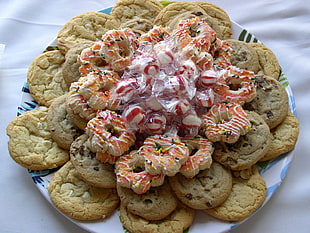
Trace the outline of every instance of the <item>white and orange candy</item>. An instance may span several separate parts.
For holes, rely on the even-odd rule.
[[[104,109],[108,107],[111,95],[111,89],[115,88],[115,87],[120,80],[119,76],[116,72],[107,70],[103,70],[103,71],[99,73],[93,72],[88,73],[85,80],[84,78],[79,80],[80,84],[78,92],[83,96],[91,108],[96,110],[100,110]]]
[[[145,170],[153,175],[160,174],[168,175],[169,176],[173,176],[178,173],[181,166],[187,159],[189,155],[189,149],[181,141],[178,136],[158,135],[153,135],[155,136],[150,136],[145,140],[143,145],[139,148],[138,153],[145,158]]]
[[[196,137],[189,136],[185,136],[185,137],[181,139],[183,143],[185,143],[188,148],[189,148],[190,152],[190,154],[186,162],[181,166],[180,171],[181,174],[188,178],[192,178],[199,173],[200,170],[204,170],[211,167],[212,161],[212,154],[214,150],[214,147],[212,142],[207,139],[200,136],[194,136]]]
[[[256,95],[256,89],[254,75],[252,71],[243,70],[232,66],[227,69],[225,73],[219,77],[214,87],[214,91],[217,95],[220,100],[224,102],[232,102],[237,103],[241,105],[254,99]]]
[[[211,142],[221,141],[229,143],[233,143],[237,141],[241,135],[245,135],[249,131],[251,124],[248,118],[246,113],[243,109],[241,105],[234,103],[220,103],[213,105],[207,113],[203,115],[202,119],[203,121],[202,126],[206,136]]]
[[[139,194],[142,194],[148,191],[152,187],[156,187],[162,185],[164,181],[165,175],[161,173],[152,175],[144,169],[145,159],[137,151],[133,151],[130,153],[122,156],[116,161],[115,168],[116,178],[119,185],[123,187],[130,188],[135,192]]]
[[[113,70],[118,71],[122,71],[131,64],[135,51],[139,48],[139,43],[134,32],[128,28],[123,28],[125,29],[111,30],[105,33],[102,38],[101,46],[100,50],[100,54],[103,58]]]
[[[92,119],[87,123],[86,132],[89,136],[89,145],[90,149],[94,152],[106,152],[114,156],[120,156],[128,151],[130,147],[134,144],[135,140],[135,135],[128,130],[128,126],[122,116],[113,111],[107,110],[98,111],[96,117]]]

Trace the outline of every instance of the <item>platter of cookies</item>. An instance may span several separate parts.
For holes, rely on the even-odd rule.
[[[86,12],[72,18],[62,27],[57,36],[32,62],[28,70],[27,79],[22,89],[22,99],[17,116],[7,125],[8,147],[12,159],[26,169],[43,196],[63,215],[82,228],[92,232],[100,232],[104,229],[110,232],[191,232],[224,232],[236,227],[260,210],[273,195],[285,177],[293,158],[293,151],[299,132],[294,99],[288,80],[274,53],[256,37],[231,19],[225,11],[212,3],[201,1],[192,2],[145,0],[118,0],[114,6],[97,12]]]

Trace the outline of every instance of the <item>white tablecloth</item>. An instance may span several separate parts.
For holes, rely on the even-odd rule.
[[[7,143],[8,139],[5,133],[6,126],[16,115],[16,111],[20,101],[21,88],[25,80],[27,69],[31,62],[56,35],[61,26],[72,17],[80,13],[88,11],[94,11],[114,5],[115,0],[12,0],[8,1],[0,0],[0,118],[1,135],[0,172],[0,232],[30,232],[34,233],[41,232],[49,233],[62,232],[86,232],[65,218],[50,205],[36,188],[26,170],[18,165],[11,159],[7,150]],[[298,116],[301,126],[300,136],[294,152],[295,157],[284,181],[276,193],[262,210],[242,225],[230,232],[248,232],[252,233],[271,232],[283,233],[289,232],[310,233],[310,168],[310,145],[309,141],[310,135],[310,90],[310,0],[259,0],[255,1],[241,0],[209,0],[227,11],[231,18],[246,28],[273,50],[277,56],[289,79],[296,101]],[[6,45],[2,56],[3,44]],[[106,232],[103,228],[101,232]]]

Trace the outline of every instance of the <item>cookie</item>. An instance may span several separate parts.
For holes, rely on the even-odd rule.
[[[271,140],[270,131],[268,126],[265,122],[262,117],[255,112],[251,111],[247,111],[249,122],[250,120],[251,125],[250,129],[248,133],[240,137],[237,142],[232,144],[223,142],[215,142],[215,149],[213,155],[213,159],[232,170],[241,170],[246,169],[251,167],[265,155],[269,149],[270,144]]]
[[[247,44],[254,48],[258,56],[260,65],[261,66],[261,70],[259,74],[263,74],[267,76],[269,76],[277,80],[279,79],[281,71],[280,70],[280,66],[277,58],[273,51],[266,46],[262,44],[258,43],[253,43],[254,42]]]
[[[62,73],[62,66],[65,60],[65,58],[59,50],[54,50],[43,53],[35,58],[32,62],[28,70],[27,76],[27,80],[30,92],[32,96],[39,105],[49,106],[54,99],[68,92],[68,88],[63,78]]]
[[[129,232],[134,233],[183,233],[192,223],[194,219],[195,214],[194,210],[180,203],[173,212],[164,219],[155,221],[146,220],[141,217],[130,212],[126,206],[121,204],[120,209],[120,219],[124,226]]]
[[[64,214],[74,219],[81,220],[91,220],[104,219],[111,215],[118,206],[119,204],[119,199],[115,189],[98,188],[90,185],[79,178],[79,176],[71,161],[69,161],[55,173],[50,182],[47,189],[52,202],[56,207],[59,210]]]
[[[144,194],[139,194],[135,193],[132,189],[127,188],[117,185],[117,189],[122,205],[126,206],[126,207],[132,214],[137,215],[145,219],[150,220],[159,220],[164,218],[168,216],[177,206],[178,201],[172,191],[168,182],[167,181],[162,185],[157,187],[153,187]]]
[[[191,19],[196,17],[203,18],[205,22],[209,24],[216,32],[218,37],[220,38],[221,30],[217,21],[206,13],[197,9],[197,11],[191,11],[181,12],[173,17],[167,24],[168,27],[172,30],[176,29],[181,19],[182,20]]]
[[[83,49],[90,47],[95,43],[93,42],[83,42],[75,45],[71,48],[69,50],[65,55],[65,61],[62,68],[62,74],[65,81],[68,87],[70,87],[71,83],[76,81],[80,78],[80,74],[79,69],[80,65],[77,61],[78,56],[79,56]]]
[[[150,20],[145,19],[141,18],[134,18],[121,24],[121,28],[129,28],[133,30],[137,36],[138,37],[152,29],[154,25],[153,24]]]
[[[139,18],[148,20],[152,22],[153,22],[155,18],[158,14],[163,8],[163,4],[162,6],[159,1],[155,0],[118,0],[114,6],[113,7],[110,14],[115,17],[119,24],[122,24],[127,22],[135,18]]]
[[[47,120],[48,108],[43,106],[42,106],[34,110],[28,111],[12,120],[8,125],[6,130],[9,137],[8,148],[11,156],[15,162],[24,167],[31,170],[42,170],[55,168],[60,166],[69,160],[69,152],[60,148],[52,138],[50,131],[48,128]]]
[[[69,150],[72,142],[80,135],[84,132],[76,126],[71,120],[66,110],[66,99],[67,95],[65,93],[65,95],[58,97],[54,99],[48,110],[47,120],[49,131],[50,129],[52,139],[58,144],[58,146],[66,150]]]
[[[249,179],[245,179],[238,177],[233,177],[232,182],[232,190],[230,195],[224,203],[217,207],[209,209],[203,210],[207,213],[219,219],[229,221],[239,221],[243,220],[248,217],[252,214],[261,206],[265,199],[266,195],[266,186],[265,182],[260,175],[256,167],[254,165],[252,169],[252,174]]]
[[[270,128],[270,129],[274,128],[278,125],[284,120],[287,115],[289,107],[289,102],[287,93],[284,87],[280,82],[275,79],[268,76],[256,76],[255,79],[256,88],[257,96],[250,102],[245,104],[244,107],[245,109],[257,112],[266,122]]]
[[[182,2],[175,2],[170,4],[161,10],[156,17],[154,21],[154,25],[160,25],[165,27],[169,25],[170,22],[181,14],[186,13],[184,14],[188,14],[189,11],[191,13],[189,14],[200,15],[206,15],[206,13],[202,8],[195,4],[191,2],[184,2],[180,1]]]
[[[219,29],[217,33],[218,38],[222,39],[223,40],[231,38],[232,33],[231,28],[231,21],[229,16],[226,11],[221,8],[220,7],[209,2],[201,1],[193,1],[192,3],[196,4],[200,7],[210,16],[218,22],[220,28]]]
[[[96,12],[85,12],[87,13],[82,13],[70,19],[59,31],[56,39],[57,45],[60,51],[64,54],[71,48],[75,45],[82,42],[99,41],[101,40],[103,34],[104,34],[109,30],[115,29],[119,28],[119,24],[113,16],[104,13]]]
[[[116,178],[113,165],[107,163],[103,163],[96,159],[96,154],[91,151],[88,146],[88,137],[85,133],[79,137],[72,143],[70,151],[70,155],[71,161],[75,168],[81,179],[90,184],[96,187],[107,188],[116,188]]]
[[[205,170],[200,171],[195,177],[191,178],[187,178],[179,173],[175,176],[169,177],[169,180],[171,187],[178,198],[182,203],[194,209],[204,209],[216,207],[222,203],[227,199],[230,194],[232,186],[232,178],[230,170],[225,168],[217,162],[213,162],[210,168]]]
[[[282,123],[281,122],[278,126],[271,130],[271,143],[268,151],[260,161],[265,161],[273,159],[284,153],[291,151],[294,147],[297,141],[299,133],[299,123],[297,119],[291,111],[288,111],[288,114]]]
[[[255,72],[253,73],[258,73],[261,69],[258,56],[255,49],[247,43],[242,41],[231,39],[227,39],[229,40],[226,40],[232,47],[234,51],[231,58],[230,57],[231,63],[231,64],[238,67],[242,69],[246,69],[247,70]]]

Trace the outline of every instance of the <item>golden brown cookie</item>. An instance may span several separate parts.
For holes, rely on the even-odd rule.
[[[66,100],[67,94],[63,95],[54,99],[51,105],[48,110],[47,120],[48,126],[49,131],[50,129],[52,139],[58,144],[58,146],[66,150],[69,150],[72,142],[80,135],[84,132],[78,128],[71,120],[66,110]]]
[[[15,162],[24,167],[31,170],[42,170],[55,168],[60,166],[69,160],[69,152],[60,148],[52,138],[51,134],[48,128],[47,120],[48,108],[43,106],[42,106],[37,109],[26,112],[12,120],[7,127],[7,134],[10,138],[8,145],[9,151],[11,156]]]
[[[225,168],[217,162],[213,162],[210,168],[205,170],[200,171],[195,177],[191,178],[187,178],[179,173],[174,176],[170,177],[169,176],[169,180],[171,187],[178,198],[182,203],[194,209],[204,209],[216,207],[222,203],[227,199],[230,194],[232,186],[232,178],[230,170]]]
[[[96,159],[96,154],[91,151],[88,146],[88,136],[85,134],[83,134],[74,141],[71,145],[70,151],[70,155],[71,161],[80,177],[82,179],[86,182],[96,187],[107,188],[116,188],[116,178],[113,165],[107,163],[103,163]]]
[[[159,1],[155,0],[118,0],[114,6],[113,7],[110,14],[116,18],[120,25],[121,24],[126,23],[126,22],[135,18],[139,18],[146,19],[152,22],[153,22],[158,13],[163,9],[163,5],[161,5]]]
[[[219,25],[219,29],[217,33],[219,38],[223,40],[231,38],[232,33],[231,28],[231,21],[229,16],[226,11],[221,8],[220,7],[209,2],[203,1],[194,1],[193,3],[198,5],[200,7],[210,16],[217,21]]]
[[[54,99],[68,92],[68,88],[63,78],[62,73],[62,66],[65,60],[65,58],[59,50],[54,50],[43,53],[35,58],[32,62],[28,70],[27,76],[27,80],[30,92],[32,96],[40,105],[49,106]]]
[[[139,194],[135,193],[132,189],[123,187],[117,184],[117,189],[122,205],[126,206],[127,210],[133,214],[141,217],[148,220],[158,220],[163,219],[169,215],[178,205],[178,201],[172,191],[168,182],[166,182],[162,185],[157,187],[153,187],[144,194]]]
[[[245,179],[238,177],[233,177],[233,181],[232,190],[230,195],[224,203],[217,207],[209,209],[203,210],[207,213],[219,219],[229,221],[239,221],[243,220],[248,217],[252,214],[261,206],[265,199],[266,193],[266,186],[265,182],[260,175],[256,167],[254,165],[252,169],[252,174],[249,179]]]
[[[181,2],[175,2],[171,4],[170,4],[161,10],[156,17],[154,21],[154,25],[168,26],[170,22],[181,14],[190,12],[193,14],[197,15],[201,14],[206,15],[206,13],[202,8],[195,4],[191,2],[185,2],[179,1]]]
[[[271,143],[268,151],[265,155],[260,161],[265,161],[273,159],[284,153],[291,151],[294,147],[297,141],[299,133],[299,123],[297,119],[291,111],[289,111],[288,114],[282,123],[281,122],[278,126],[271,130]]]
[[[255,49],[259,59],[260,67],[261,65],[261,70],[259,74],[263,74],[267,76],[269,76],[277,80],[279,79],[280,75],[280,66],[277,58],[273,51],[266,46],[262,44],[258,43],[248,43],[251,47]]]
[[[153,24],[150,20],[145,19],[141,18],[134,18],[121,24],[121,28],[128,28],[132,29],[137,36],[138,37],[152,29],[154,25]]]
[[[262,158],[267,152],[269,148],[271,139],[269,127],[265,122],[262,117],[255,112],[251,111],[247,111],[248,117],[251,124],[251,127],[248,133],[240,137],[237,142],[230,144],[231,143],[217,142],[215,144],[215,149],[213,155],[213,159],[225,166],[233,170],[241,170],[249,168]]]
[[[234,51],[233,56],[229,59],[231,60],[231,64],[238,67],[242,69],[246,69],[247,70],[255,72],[253,73],[258,73],[261,69],[258,56],[255,49],[247,43],[242,41],[231,39],[227,39],[229,40],[226,40],[232,47]]]
[[[78,56],[79,56],[83,49],[90,47],[95,43],[93,42],[83,42],[75,45],[71,48],[69,50],[66,54],[65,57],[65,61],[63,65],[62,72],[63,77],[68,87],[70,87],[71,83],[76,81],[80,78],[80,74],[79,69],[80,65],[77,61]]]
[[[55,173],[48,186],[48,190],[51,200],[56,207],[56,208],[69,217],[80,220],[89,220],[104,219],[111,215],[118,206],[119,204],[119,199],[115,189],[98,188],[90,185],[79,178],[79,176],[71,161],[69,161]]]
[[[134,233],[183,233],[192,223],[194,219],[195,214],[194,210],[180,203],[179,203],[177,207],[170,215],[163,219],[154,221],[146,220],[139,216],[135,215],[128,210],[125,205],[121,204],[120,209],[120,219],[124,226],[129,232]]]
[[[119,24],[113,16],[104,13],[96,12],[85,12],[87,13],[82,13],[72,18],[62,27],[58,33],[56,41],[59,48],[62,53],[66,55],[67,51],[75,45],[82,42],[99,41],[101,40],[103,34],[110,30],[119,28]]]
[[[251,102],[245,104],[244,107],[245,109],[257,112],[265,121],[271,129],[276,127],[278,125],[284,120],[287,115],[289,107],[289,102],[288,95],[284,87],[280,82],[275,79],[268,76],[255,76],[256,91],[257,95]]]

